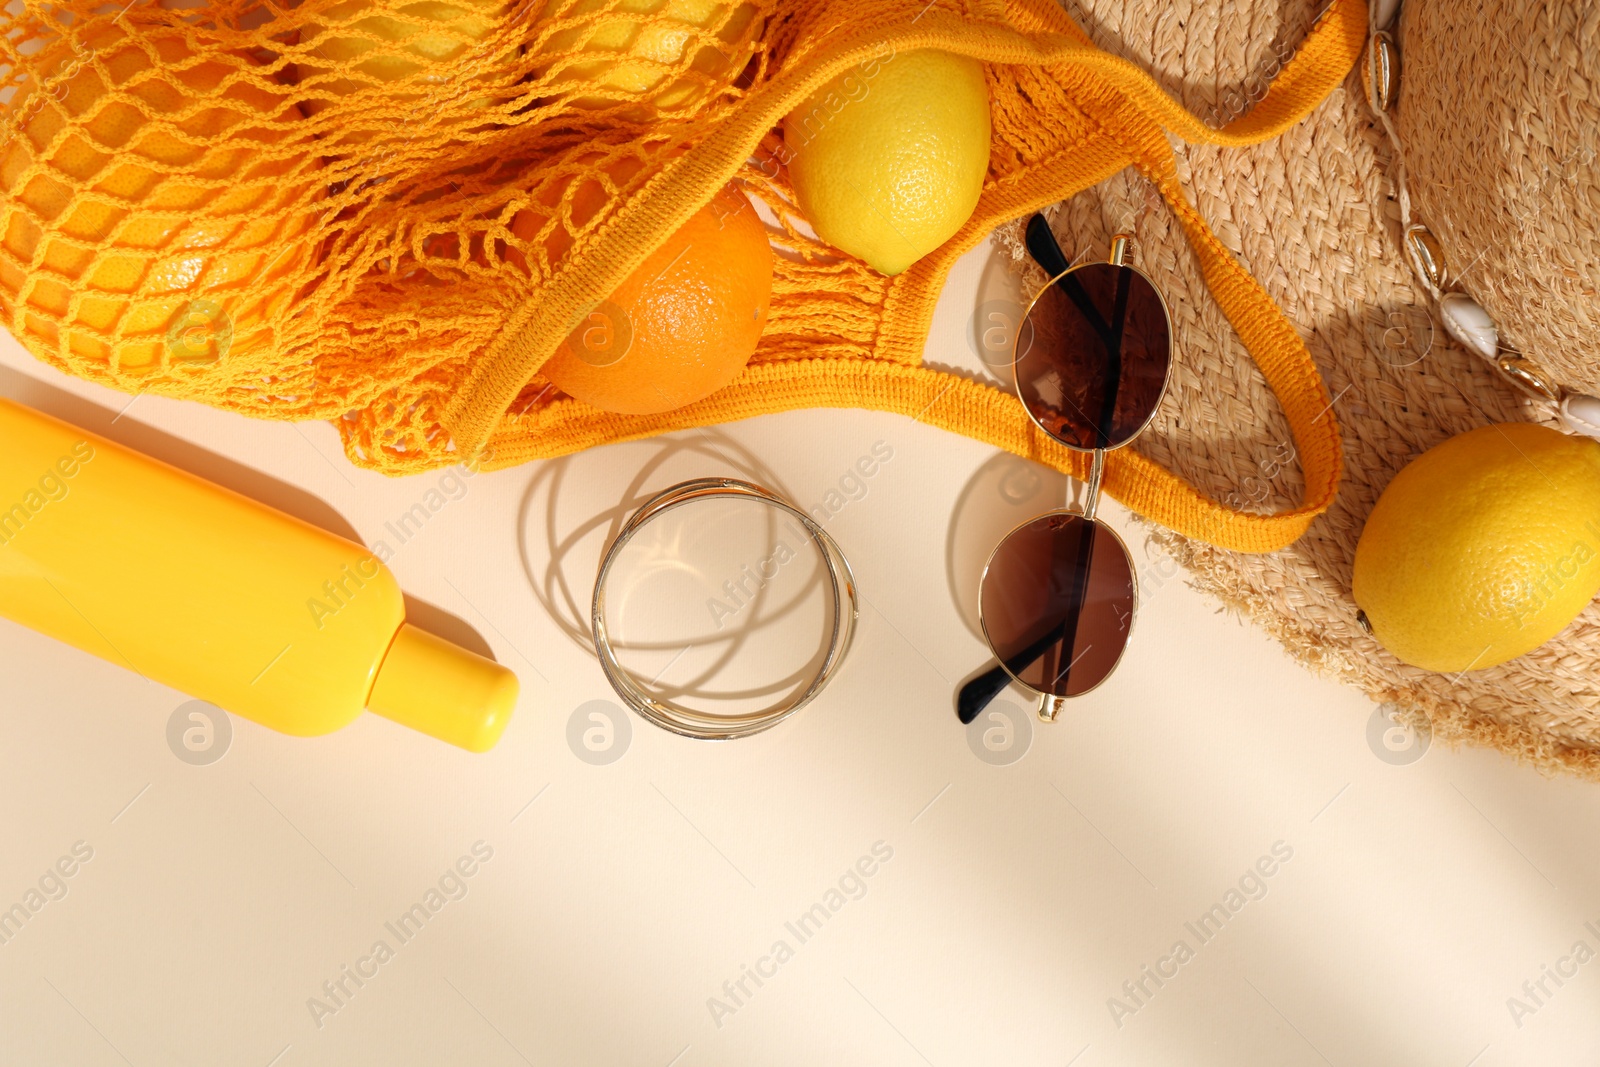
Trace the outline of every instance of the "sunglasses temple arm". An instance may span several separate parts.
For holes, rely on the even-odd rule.
[[[1062,278],[1060,284],[1083,313],[1107,347],[1113,359],[1118,360],[1127,294],[1127,277],[1120,278],[1115,329],[1105,323],[1098,310],[1074,278]],[[1043,215],[1036,212],[1030,219],[1025,229],[1025,244],[1031,257],[1052,279],[1064,275],[1070,268],[1070,264]],[[1118,234],[1113,241],[1110,263],[1123,267],[1130,242],[1128,235]],[[1114,405],[1114,390],[1110,402]]]
[[[969,723],[1009,685],[1012,675],[1028,669],[1064,638],[1069,623],[1064,621],[1049,630],[1040,638],[1004,664],[998,664],[988,671],[970,680],[959,691],[957,704],[958,716],[964,724]],[[1075,621],[1069,624],[1075,628]]]
[[[1088,320],[1107,347],[1116,344],[1111,328],[1100,315],[1098,310],[1079,282],[1067,274],[1071,265],[1060,247],[1043,215],[1037,213],[1030,218],[1025,231],[1025,244],[1031,257],[1052,279],[1058,279],[1058,283]],[[1117,246],[1114,254],[1121,255],[1123,246]]]
[[[1070,264],[1055,238],[1044,216],[1037,213],[1030,218],[1025,230],[1025,244],[1031,257],[1046,273],[1048,277],[1054,278],[1069,269]]]
[[[1109,444],[1122,372],[1122,359],[1121,352],[1131,277],[1131,272],[1125,269],[1119,271],[1110,341],[1107,345],[1106,385],[1100,420],[1096,427],[1098,439],[1097,443],[1102,449]]]
[[[1020,652],[1010,664],[1011,672],[999,664],[964,684],[958,692],[957,704],[958,718],[964,724],[970,724],[1009,684],[1013,672],[1021,672],[1031,666],[1056,642],[1063,638],[1069,625],[1073,628],[1075,644],[1076,617],[1053,629],[1037,642]],[[1084,517],[1093,521],[1097,508],[1103,475],[1105,451],[1097,449],[1093,454],[1090,476],[1085,495]],[[1056,705],[1060,698],[1043,697]]]
[[[958,693],[957,708],[960,721],[969,725],[1009,684],[1013,673],[1019,673],[1029,668],[1065,637],[1069,623],[1065,621],[1054,627],[1037,641],[1020,652],[1004,665],[998,664],[988,671],[968,681]],[[1076,628],[1075,620],[1071,625]]]
[[[957,704],[958,718],[964,724],[969,724],[1010,684],[1010,676],[1004,667],[998,664],[991,669],[965,683],[958,692]]]
[[[1062,624],[1053,628],[1038,641],[1021,652],[1005,665],[998,664],[988,671],[966,683],[958,693],[957,708],[960,721],[968,725],[1009,685],[1013,672],[1018,673],[1027,669],[1048,652],[1052,646],[1062,639],[1066,626]]]

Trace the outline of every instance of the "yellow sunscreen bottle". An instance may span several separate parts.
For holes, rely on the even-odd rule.
[[[518,679],[504,667],[405,623],[403,597],[393,575],[365,548],[134,451],[12,402],[0,398],[0,614],[164,684],[285,733],[308,736],[339,730],[366,709],[472,751],[487,751],[497,742],[517,701]]]

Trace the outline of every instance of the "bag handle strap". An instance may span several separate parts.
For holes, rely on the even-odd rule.
[[[1187,196],[1177,174],[1176,157],[1166,131],[1192,142],[1244,147],[1280,135],[1310,113],[1343,81],[1365,45],[1368,27],[1366,0],[1332,0],[1255,106],[1219,130],[1206,125],[1164,91],[1138,65],[1094,47],[1076,24],[1066,20],[1078,43],[1065,59],[1118,91],[1124,103],[1100,124],[1158,189],[1176,215],[1198,259],[1207,285],[1282,405],[1304,476],[1304,495],[1300,506],[1271,516],[1246,513],[1210,500],[1176,475],[1132,452],[1118,451],[1107,458],[1106,490],[1141,512],[1191,536],[1234,550],[1264,551],[1290,544],[1334,501],[1342,472],[1342,444],[1331,398],[1307,346],[1274,300],[1214,235]]]
[[[1184,141],[1240,148],[1272,139],[1299,122],[1345,79],[1365,45],[1369,28],[1366,0],[1331,0],[1315,20],[1290,60],[1282,66],[1259,101],[1220,129],[1207,125],[1162,89],[1150,75],[1133,62],[1098,49],[1069,18],[1064,32],[1076,37],[1079,50],[1067,60],[1087,70],[1114,87],[1138,110]]]
[[[540,361],[533,320],[561,322],[564,305],[621,280],[654,245],[652,238],[676,226],[699,205],[676,195],[684,189],[715,190],[733,178],[771,125],[816,87],[889,45],[897,49],[940,48],[995,63],[1060,69],[1093,90],[1095,105],[1111,110],[1089,116],[1108,143],[1082,145],[1091,158],[1074,159],[1071,179],[1055,173],[1050,159],[990,190],[958,237],[896,279],[888,297],[889,313],[909,319],[908,335],[926,336],[934,300],[899,301],[913,284],[934,292],[956,258],[980,242],[997,224],[1046,207],[1132,163],[1151,177],[1175,211],[1202,266],[1207,284],[1285,409],[1305,474],[1305,498],[1298,508],[1261,516],[1225,507],[1145,456],[1124,448],[1108,456],[1105,490],[1135,510],[1183,534],[1238,551],[1268,552],[1293,543],[1334,498],[1341,470],[1341,442],[1327,391],[1304,342],[1269,295],[1220,243],[1185,196],[1164,129],[1194,141],[1242,147],[1277,136],[1304,117],[1341,83],[1365,45],[1366,0],[1333,0],[1254,109],[1219,130],[1210,129],[1170,97],[1137,65],[1096,48],[1054,0],[978,0],[979,16],[994,12],[993,31],[974,36],[971,21],[936,8],[891,30],[847,38],[764,88],[650,187],[598,239],[616,277],[564,277],[522,312],[453,398],[445,417],[461,449],[496,468],[601,443],[810,405],[863,406],[892,411],[972,436],[1075,474],[1083,473],[1082,458],[1044,437],[1010,396],[990,386],[919,367],[920,352],[880,351],[876,360],[832,360],[753,365],[738,382],[709,399],[661,416],[622,419],[561,403],[497,434],[498,418]]]
[[[1344,79],[1365,46],[1368,24],[1366,0],[1332,0],[1254,108],[1218,130],[1206,125],[1166,93],[1135,63],[1099,50],[1064,13],[1054,28],[1073,39],[1056,62],[1068,63],[1115,90],[1120,98],[1100,120],[1101,132],[1115,141],[1159,190],[1176,215],[1198,259],[1208,287],[1283,407],[1304,478],[1303,502],[1292,510],[1266,515],[1240,511],[1208,498],[1179,476],[1129,449],[1108,456],[1105,490],[1135,510],[1186,535],[1237,551],[1272,551],[1292,543],[1334,501],[1342,472],[1342,443],[1331,398],[1307,346],[1274,300],[1216,237],[1189,199],[1177,175],[1176,158],[1166,131],[1192,141],[1243,147],[1278,136],[1310,114]],[[1080,475],[1078,458],[1037,440],[1024,453]],[[1061,9],[1052,2],[1040,18],[1048,24]]]

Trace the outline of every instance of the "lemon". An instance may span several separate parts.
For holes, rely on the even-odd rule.
[[[321,13],[329,25],[309,21],[300,29],[301,42],[309,45],[297,66],[296,77],[300,83],[314,83],[315,94],[302,104],[307,114],[316,114],[331,105],[328,97],[348,96],[376,82],[401,82],[419,75],[424,91],[397,91],[387,94],[394,104],[437,109],[459,95],[470,106],[488,106],[492,100],[450,84],[450,77],[461,75],[451,64],[492,35],[511,5],[503,0],[344,0]],[[494,78],[497,64],[510,62],[510,53],[468,67],[468,83]],[[409,111],[399,106],[393,118],[405,121]],[[354,134],[346,142],[366,139],[363,134]]]
[[[896,275],[955,235],[976,207],[988,166],[991,128],[988,94],[982,66],[975,60],[936,50],[919,50],[870,59],[827,82],[784,119],[783,128],[788,167],[801,210],[822,240],[863,260],[883,274]]]
[[[616,93],[638,98],[640,104],[628,109],[636,117],[648,120],[652,112],[690,110],[734,81],[754,52],[753,39],[764,21],[759,7],[743,0],[731,4],[717,0],[547,0],[541,20],[576,20],[577,25],[554,32],[539,53],[559,61],[575,50],[579,56],[559,65],[548,81],[553,89],[596,87],[603,94],[578,96],[572,102],[582,107],[603,108],[615,103]]]
[[[1429,670],[1454,672],[1491,667],[1534,649],[1562,631],[1600,590],[1600,442],[1528,423],[1487,426],[1453,437],[1416,458],[1391,481],[1370,513],[1354,558],[1353,594],[1375,637],[1402,661]]]

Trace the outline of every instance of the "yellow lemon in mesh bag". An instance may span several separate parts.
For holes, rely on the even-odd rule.
[[[544,24],[559,23],[538,51],[548,62],[542,65],[551,92],[576,92],[572,102],[582,107],[597,108],[631,100],[642,113],[692,109],[736,79],[754,52],[761,25],[760,12],[752,3],[711,0],[546,0],[542,16]]]
[[[468,106],[484,106],[491,102],[475,84],[491,78],[516,53],[511,47],[496,54],[472,55],[493,33],[511,6],[504,0],[343,0],[320,11],[300,29],[300,46],[294,77],[313,94],[302,105],[313,115],[330,106],[331,101],[377,84],[409,80],[420,89],[387,92],[387,97],[399,105],[388,118],[401,125],[416,120],[415,106],[442,108],[458,100]],[[346,141],[365,139],[359,134],[345,136]]]
[[[956,234],[977,205],[988,166],[991,130],[988,93],[982,66],[975,60],[940,51],[920,50],[875,56],[827,82],[783,120],[786,160],[802,213],[825,242],[862,259],[882,274],[897,274]]]
[[[1456,436],[1422,454],[1397,474],[1376,503],[1362,532],[1354,560],[1353,595],[1375,637],[1402,661],[1428,670],[1456,672],[1493,666],[1532,650],[1562,631],[1600,590],[1600,442],[1532,424],[1490,425]]]
[[[42,358],[65,354],[98,363],[112,378],[184,364],[210,365],[272,346],[276,321],[293,301],[293,278],[316,254],[304,237],[314,218],[303,206],[320,193],[316,157],[290,152],[278,154],[298,113],[279,95],[246,77],[256,61],[237,53],[201,59],[178,30],[144,27],[136,42],[113,24],[47,46],[29,67],[37,82],[17,93],[0,117],[0,308],[10,329]]]

